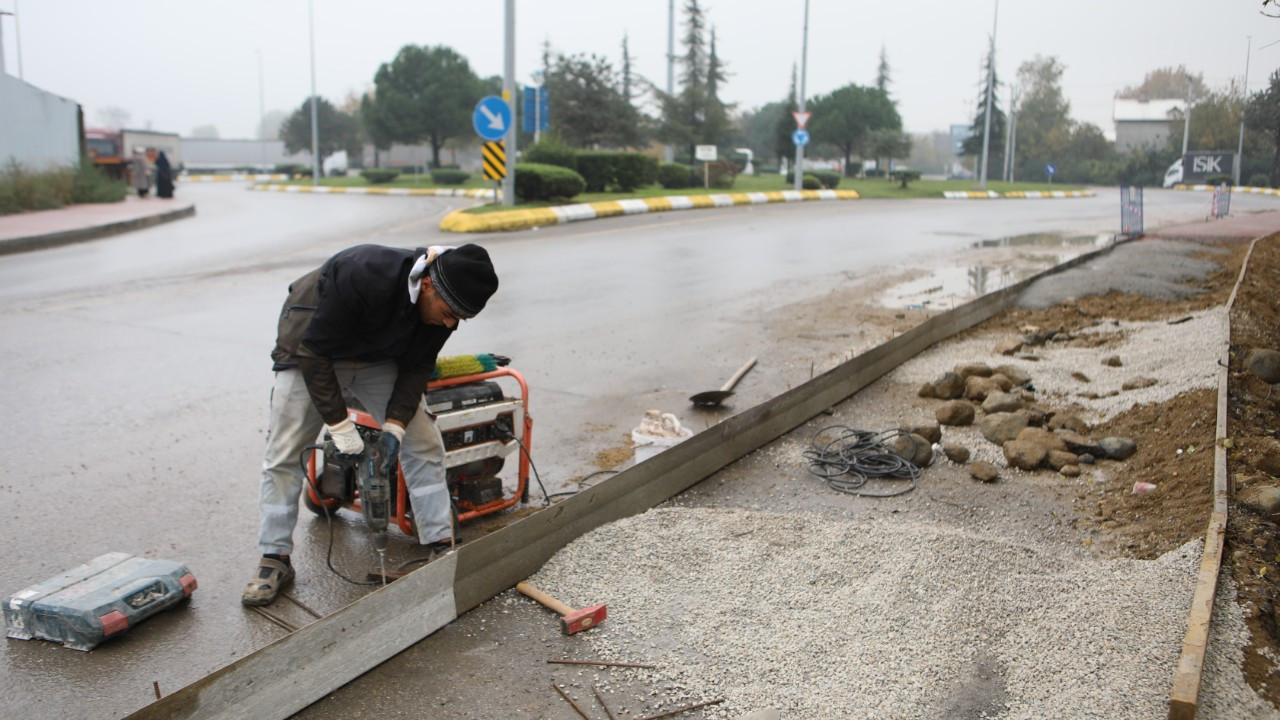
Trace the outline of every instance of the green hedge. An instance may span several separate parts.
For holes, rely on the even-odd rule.
[[[820,190],[825,188],[821,180],[815,175],[807,172],[802,179],[802,189],[807,190]]]
[[[816,188],[810,188],[804,185],[804,189],[836,189],[841,179],[840,173],[836,171],[815,169],[805,172],[805,177],[813,177],[818,180],[820,186]],[[786,185],[794,187],[794,171],[788,171],[786,178]]]
[[[574,197],[584,191],[586,184],[582,176],[573,170],[559,166],[536,163],[518,163],[515,168],[515,191],[518,198],[523,201],[549,200]]]
[[[575,156],[577,172],[583,176],[587,192],[603,192],[609,188],[617,192],[629,192],[653,182],[655,160],[640,153],[600,151],[578,151]]]
[[[363,169],[360,174],[365,180],[371,184],[381,184],[388,183],[397,178],[401,174],[398,170],[378,168]]]
[[[1254,187],[1265,188],[1270,186],[1270,179],[1264,174],[1259,173],[1251,176],[1248,183],[1249,187]]]
[[[446,185],[461,185],[469,179],[470,173],[457,169],[441,168],[432,170],[430,174],[433,182],[437,184]]]
[[[535,164],[542,164],[562,167],[577,171],[577,152],[572,148],[553,135],[549,134],[528,148],[522,151],[520,161]]]
[[[689,166],[677,163],[660,163],[657,168],[657,181],[664,189],[681,189],[695,186],[695,169]],[[701,183],[700,175],[696,182]]]
[[[124,182],[110,179],[87,158],[83,158],[79,166],[40,172],[32,171],[11,159],[0,171],[0,215],[33,210],[55,209],[69,204],[119,202],[129,193],[129,187]]]

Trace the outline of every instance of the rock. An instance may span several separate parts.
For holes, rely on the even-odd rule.
[[[1082,464],[1094,464],[1096,459],[1094,455],[1090,453],[1085,453],[1078,455],[1079,462]]]
[[[940,425],[953,426],[967,426],[972,424],[976,415],[975,408],[970,403],[960,400],[954,400],[941,405],[936,412],[936,418]]]
[[[1078,477],[1081,473],[1081,468],[1077,465],[1066,465],[1059,469],[1060,474],[1069,477]]]
[[[974,376],[970,376],[965,381],[965,386],[964,397],[970,400],[981,402],[992,392],[1001,392],[999,386],[988,377]]]
[[[1065,445],[1066,450],[1084,458],[1089,456],[1089,460],[1080,460],[1087,464],[1092,463],[1093,458],[1106,456],[1105,450],[1098,442],[1078,433],[1069,430],[1061,429],[1055,433]]]
[[[1030,374],[1015,365],[1009,364],[1003,364],[994,368],[994,372],[1005,376],[1016,386],[1024,385],[1030,382],[1031,378]]]
[[[917,395],[921,398],[937,398],[937,391],[932,383],[925,382],[919,389]]]
[[[984,482],[993,482],[999,478],[999,469],[991,463],[986,461],[976,461],[969,468],[970,475],[975,479]]]
[[[1125,381],[1122,385],[1122,390],[1126,391],[1131,390],[1140,389],[1156,385],[1158,381],[1156,379],[1144,376],[1137,376]]]
[[[1135,483],[1131,491],[1131,495],[1139,495],[1151,492],[1158,488],[1158,486],[1154,484],[1140,481]]]
[[[967,462],[971,455],[970,451],[965,447],[960,445],[947,443],[942,446],[943,453],[951,461],[960,464]]]
[[[920,436],[932,444],[940,442],[941,438],[941,429],[939,425],[935,424],[911,426],[904,426],[899,429],[903,432]]]
[[[1047,461],[1050,467],[1061,472],[1065,467],[1072,466],[1077,468],[1077,474],[1079,473],[1077,456],[1070,452],[1058,450],[1050,450],[1048,454]]]
[[[1011,336],[1000,340],[996,344],[993,349],[996,353],[1003,355],[1012,355],[1022,349],[1023,345],[1023,339]]]
[[[1102,365],[1112,367],[1122,367],[1123,363],[1118,355],[1113,355],[1107,357],[1102,360]]]
[[[1256,469],[1273,477],[1280,477],[1280,441],[1268,436],[1258,436],[1245,439],[1242,445],[1246,461]]]
[[[1250,350],[1246,358],[1245,364],[1246,370],[1270,385],[1280,382],[1280,352],[1271,349],[1255,348]]]
[[[926,467],[932,460],[932,446],[930,442],[919,435],[907,433],[898,435],[891,440],[887,444],[893,453],[910,462],[917,467]]]
[[[1074,379],[1078,381],[1083,383],[1087,383],[1091,382],[1090,378],[1084,374],[1078,371],[1074,371],[1069,375]]]
[[[1133,455],[1137,451],[1137,446],[1135,442],[1128,438],[1114,436],[1105,438],[1098,443],[1105,453],[1105,457],[1115,460],[1124,460]]]
[[[1266,514],[1270,514],[1280,511],[1280,487],[1254,485],[1241,491],[1238,496],[1240,502],[1258,512]]]
[[[1010,465],[1023,470],[1030,471],[1037,469],[1046,458],[1048,451],[1043,447],[1037,444],[1029,442],[1021,442],[1016,440],[1004,443],[1003,450],[1006,459]]]
[[[969,363],[965,364],[959,364],[955,367],[955,371],[963,380],[967,381],[969,377],[977,376],[978,377],[989,377],[993,374],[993,370],[987,365],[982,363]]]
[[[1019,432],[1016,438],[1017,441],[1034,443],[1042,446],[1048,451],[1056,450],[1065,452],[1069,450],[1064,440],[1057,435],[1042,428],[1028,427]]]
[[[956,373],[948,371],[944,373],[936,380],[933,383],[937,398],[950,400],[962,397],[964,392],[964,379]]]
[[[1022,401],[1018,396],[1005,392],[998,391],[989,394],[982,404],[982,410],[988,414],[1014,412],[1021,409],[1023,405]]]
[[[996,413],[985,416],[979,423],[979,428],[986,439],[994,444],[1002,445],[1006,442],[1016,439],[1019,433],[1027,427],[1027,418],[1015,413]]]
[[[1052,430],[1065,429],[1082,435],[1088,433],[1089,429],[1087,424],[1076,415],[1068,413],[1055,413],[1047,422],[1047,427]]]
[[[990,378],[1003,392],[1009,392],[1013,387],[1013,382],[1007,377],[1002,374],[997,372],[992,374]]]
[[[1044,425],[1048,416],[1048,412],[1044,408],[1037,405],[1029,405],[1017,411],[1028,419],[1028,425],[1040,427]]]

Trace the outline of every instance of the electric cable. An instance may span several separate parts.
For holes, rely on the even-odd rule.
[[[583,483],[593,477],[607,473],[616,474],[622,471],[619,470],[606,469],[608,470],[601,470],[591,473],[576,481],[579,490],[555,493],[547,496],[548,501],[552,498],[573,496],[588,488],[583,488]]]
[[[362,586],[385,585],[385,580],[355,580],[348,577],[336,569],[332,563],[332,552],[334,541],[334,530],[329,506],[323,502],[319,503],[324,512],[328,528],[328,548],[326,554],[326,562],[328,569],[341,579],[349,583]],[[299,460],[303,475],[307,482],[318,498],[323,498],[308,471],[307,454],[318,450],[323,452],[323,445],[309,445],[301,451]]]
[[[548,495],[542,482],[531,455],[520,439],[515,436],[507,425],[500,421],[496,421],[494,425],[499,432],[517,443],[530,465],[540,489],[543,493],[544,497],[544,507],[550,505],[550,499],[552,496]]]
[[[808,462],[807,468],[810,473],[822,479],[834,490],[856,496],[878,498],[899,496],[915,490],[921,468],[893,452],[888,444],[893,438],[909,434],[898,430],[878,432],[854,429],[843,425],[832,425],[820,430],[813,436],[810,449],[803,454]],[[875,491],[865,488],[871,479],[907,483],[906,487],[890,491]],[[823,437],[830,431],[836,431],[829,440]]]

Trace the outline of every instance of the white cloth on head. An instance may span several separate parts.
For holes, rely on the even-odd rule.
[[[440,255],[456,248],[453,246],[429,246],[427,253],[417,258],[408,277],[408,290],[411,303],[417,303],[421,286],[421,278],[425,275],[427,267]]]

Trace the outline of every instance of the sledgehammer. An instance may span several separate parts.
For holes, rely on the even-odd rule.
[[[607,609],[604,604],[585,607],[579,610],[575,610],[546,594],[527,582],[520,582],[515,586],[518,591],[561,615],[561,623],[563,634],[570,635],[594,627],[606,619]]]

